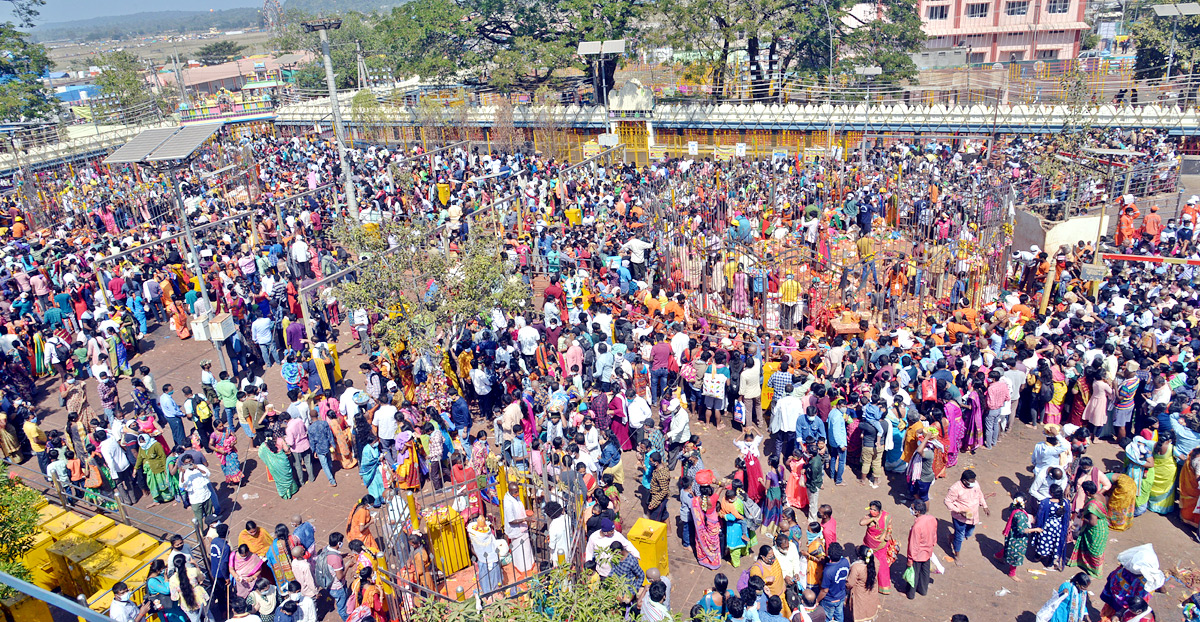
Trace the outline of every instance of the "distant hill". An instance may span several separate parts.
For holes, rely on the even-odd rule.
[[[146,12],[127,15],[98,17],[84,20],[50,23],[35,27],[31,32],[33,39],[39,41],[72,40],[81,42],[170,33],[205,32],[212,28],[219,30],[231,30],[249,28],[261,25],[260,10],[256,8],[236,8],[217,11],[168,11]]]
[[[340,14],[353,11],[366,14],[388,12],[394,7],[405,4],[408,0],[287,0],[283,6],[285,12],[298,11],[311,15],[323,15]]]

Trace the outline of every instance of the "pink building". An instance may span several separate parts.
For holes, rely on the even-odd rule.
[[[1091,29],[1084,20],[1085,0],[919,0],[919,11],[923,21],[924,32],[930,37],[925,48],[931,50],[959,47],[969,48],[969,63],[984,63],[1075,58],[1079,53],[1083,35]]]

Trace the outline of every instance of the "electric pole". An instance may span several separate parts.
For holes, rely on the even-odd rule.
[[[344,131],[340,108],[338,101],[327,30],[340,28],[342,20],[334,19],[328,19],[302,23],[307,33],[317,31],[319,34],[329,96],[336,143],[340,162],[348,213],[354,218],[358,219],[358,210],[354,191],[350,160],[345,146]]]

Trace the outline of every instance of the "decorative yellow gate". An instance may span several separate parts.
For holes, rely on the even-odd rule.
[[[617,131],[621,143],[625,145],[625,157],[628,162],[635,163],[639,166],[648,165],[649,161],[648,142],[648,134],[644,122],[634,121],[623,121],[618,124]]]

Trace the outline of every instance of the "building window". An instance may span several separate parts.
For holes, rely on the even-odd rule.
[[[1029,4],[1028,0],[1017,0],[1015,1],[1008,1],[1005,5],[1005,14],[1009,16],[1023,16],[1028,14]]]
[[[949,5],[932,5],[927,7],[927,20],[944,20],[948,18],[948,13]]]
[[[1064,14],[1068,12],[1070,5],[1070,0],[1047,0],[1047,12],[1053,14]]]
[[[986,62],[986,52],[973,52],[968,54],[967,63],[970,64],[982,64]]]
[[[966,9],[966,18],[984,18],[988,17],[989,9],[989,3],[973,3],[971,4],[967,4]]]
[[[1039,50],[1037,54],[1037,60],[1056,60],[1058,57],[1058,50]]]

